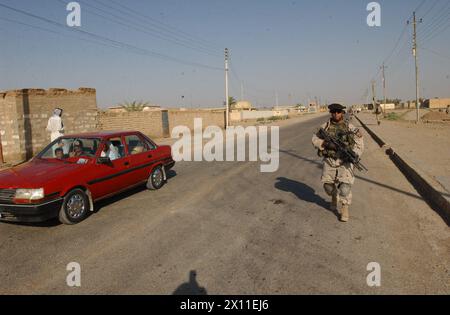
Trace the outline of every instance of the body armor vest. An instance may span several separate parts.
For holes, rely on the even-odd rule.
[[[325,129],[326,132],[342,141],[345,145],[351,148],[356,144],[354,137],[354,135],[350,130],[347,122],[333,123],[335,122],[329,121]],[[319,156],[327,158],[337,159],[340,158],[339,154],[333,150],[329,150],[325,149],[324,151],[319,151]]]

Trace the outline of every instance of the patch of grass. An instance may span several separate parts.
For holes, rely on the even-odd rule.
[[[268,120],[271,121],[285,120],[286,118],[287,117],[277,116],[271,116],[273,117],[269,117]]]
[[[402,118],[396,113],[390,113],[386,115],[385,118],[386,120],[395,121],[399,120]]]

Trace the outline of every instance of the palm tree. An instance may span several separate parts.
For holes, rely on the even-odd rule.
[[[230,108],[233,109],[237,102],[235,98],[231,96],[229,96],[228,100]]]
[[[131,102],[125,102],[118,105],[128,112],[143,111],[144,107],[148,106],[149,104],[148,102],[139,101],[135,101]]]

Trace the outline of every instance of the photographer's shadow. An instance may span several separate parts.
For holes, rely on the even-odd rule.
[[[290,192],[294,194],[298,199],[311,203],[313,203],[331,212],[338,217],[340,217],[336,211],[330,209],[330,203],[325,200],[320,196],[316,194],[315,190],[306,184],[283,177],[278,177],[274,187],[282,191],[286,192]]]
[[[207,295],[207,291],[204,287],[200,287],[197,281],[196,276],[197,275],[195,270],[191,270],[189,274],[189,281],[180,285],[172,294],[173,295]]]

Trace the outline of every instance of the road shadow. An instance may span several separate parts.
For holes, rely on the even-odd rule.
[[[355,175],[355,178],[362,180],[374,185],[400,193],[418,200],[423,200],[423,198],[414,194],[404,191],[395,187],[384,184],[370,179],[362,176]],[[299,159],[315,165],[316,165],[317,168],[322,169],[323,167],[323,162],[316,160],[309,159],[301,156],[297,154],[292,151],[280,150],[281,153],[286,154]]]
[[[189,281],[182,284],[171,294],[174,295],[207,295],[207,291],[204,287],[200,287],[196,279],[196,275],[197,275],[195,270],[191,270],[189,274]]]
[[[336,217],[340,217],[336,211],[330,209],[330,203],[325,200],[320,196],[316,194],[315,190],[306,184],[283,177],[278,177],[274,187],[281,191],[293,193],[301,200],[311,203],[313,203],[333,213]]]
[[[175,170],[172,169],[166,172],[167,181],[168,180],[175,177],[176,175],[177,177],[177,174]]]
[[[125,191],[118,194],[102,200],[95,203],[94,208],[94,213],[98,212],[103,208],[121,200],[128,198],[134,195],[143,191],[147,190],[147,188],[145,184],[143,184]],[[178,175],[177,174],[174,170],[170,170],[166,173],[167,179],[168,181]],[[168,183],[164,184],[167,185]]]
[[[59,222],[58,218],[54,218],[47,221],[41,222],[15,222],[1,221],[0,224],[4,224],[20,226],[35,227],[43,227],[50,228],[62,225],[63,224]]]

